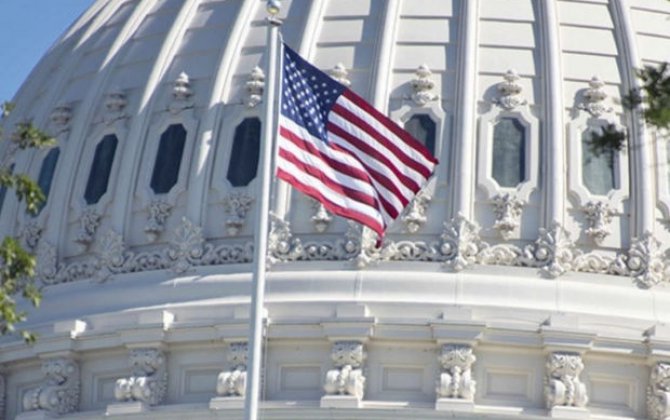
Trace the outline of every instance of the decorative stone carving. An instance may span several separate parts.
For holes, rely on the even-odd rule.
[[[80,393],[79,365],[74,360],[66,358],[56,358],[43,361],[41,369],[45,377],[42,385],[26,392],[23,397],[23,407],[25,411],[44,410],[51,414],[62,415],[77,411],[79,405]]]
[[[651,371],[650,379],[646,394],[647,404],[647,413],[649,418],[653,420],[665,420],[670,418],[670,363],[662,362],[658,362]]]
[[[218,376],[216,390],[218,395],[223,396],[245,396],[247,369],[247,358],[248,346],[246,342],[230,343],[227,356],[227,360],[230,366],[229,370],[221,372]]]
[[[479,236],[479,227],[474,223],[469,221],[461,214],[449,221],[445,223],[441,239],[440,252],[446,259],[444,263],[445,266],[455,271],[460,271],[471,266],[476,263],[477,255],[484,246]]]
[[[330,214],[322,204],[316,200],[311,200],[312,206],[315,211],[314,215],[311,218],[314,228],[317,232],[322,233],[326,231],[332,221],[332,217]]]
[[[147,209],[149,213],[146,226],[145,224],[144,232],[150,241],[154,242],[164,230],[167,219],[170,215],[173,208],[173,205],[164,200],[158,199],[151,201]]]
[[[232,236],[236,236],[244,224],[248,213],[254,200],[252,197],[245,193],[232,193],[225,197],[223,204],[225,213],[229,215],[225,222],[225,224],[228,234]]]
[[[539,228],[539,237],[534,244],[529,245],[524,248],[524,255],[520,258],[526,265],[539,267],[542,273],[550,278],[556,278],[572,268],[572,264],[576,254],[572,243],[569,238],[569,234],[558,222],[553,222],[549,229]]]
[[[130,361],[132,369],[132,377],[117,379],[114,394],[117,401],[140,401],[152,406],[162,403],[166,395],[167,389],[167,373],[165,356],[162,351],[154,348],[145,348],[141,349],[132,349],[130,353]]]
[[[594,117],[598,118],[604,114],[612,112],[613,108],[605,106],[604,102],[608,95],[603,89],[605,83],[597,76],[593,76],[589,83],[589,88],[584,91],[583,96],[584,102],[578,105],[578,108],[587,111]]]
[[[33,221],[26,222],[21,231],[20,236],[24,246],[30,250],[35,250],[40,240],[43,230],[41,226],[37,222]]]
[[[205,253],[205,241],[202,232],[202,228],[193,224],[191,221],[184,217],[174,233],[173,239],[171,241],[171,248],[167,251],[168,257],[175,263],[172,267],[172,271],[179,275],[187,272],[202,259]]]
[[[127,105],[127,98],[125,93],[120,89],[116,88],[107,94],[105,101],[105,107],[106,111],[104,119],[107,124],[110,124],[117,120],[126,118],[125,109]]]
[[[416,78],[410,82],[413,92],[411,95],[411,99],[419,106],[423,106],[432,101],[438,100],[439,96],[432,91],[435,86],[435,82],[431,80],[432,72],[426,64],[423,64],[419,66],[415,72]]]
[[[645,287],[650,287],[664,280],[666,267],[663,258],[663,254],[660,242],[655,238],[651,232],[647,231],[639,238],[634,238],[631,247],[628,252],[626,263],[631,275],[637,280],[639,284]]]
[[[52,111],[50,115],[50,120],[53,125],[61,132],[67,129],[72,117],[72,108],[70,104],[65,103],[61,103],[55,107]]]
[[[477,257],[477,262],[482,264],[491,265],[516,266],[521,265],[520,257],[523,252],[519,247],[509,244],[499,244],[491,246],[484,246]]]
[[[247,96],[246,101],[246,106],[249,108],[254,108],[261,102],[265,86],[265,75],[263,71],[259,66],[255,66],[250,73],[247,81],[245,84]]]
[[[271,218],[271,224],[268,242],[269,259],[271,263],[283,261],[295,261],[303,252],[301,241],[293,236],[290,230],[290,223],[278,217],[274,214],[270,214]]]
[[[335,369],[329,370],[326,375],[326,379],[324,389],[327,395],[350,395],[362,400],[364,394],[365,380],[362,369],[363,363],[366,357],[365,351],[362,343],[354,341],[338,341],[333,344],[331,356]]]
[[[97,211],[95,208],[87,208],[81,215],[79,219],[79,229],[74,241],[85,247],[89,245],[93,240],[96,232],[100,224],[101,215]]]
[[[468,401],[473,401],[476,388],[476,382],[472,378],[471,368],[476,359],[470,346],[462,345],[443,344],[441,354],[437,357],[443,371],[437,383],[436,391],[438,398],[449,398],[462,399]]]
[[[556,406],[563,406],[584,407],[588,401],[586,386],[580,381],[579,376],[584,367],[581,356],[575,353],[554,352],[549,355],[546,365],[545,389],[545,400],[548,408],[552,408]]]
[[[337,63],[328,73],[332,78],[346,87],[351,86],[351,82],[348,78],[348,72],[345,67],[342,63]]]
[[[56,248],[51,244],[45,241],[42,241],[37,248],[36,257],[36,277],[47,284],[51,284],[49,280],[55,278],[58,272],[58,268]]]
[[[109,230],[103,236],[100,241],[100,248],[97,253],[98,254],[96,278],[99,282],[105,281],[113,274],[120,272],[126,260],[126,251],[122,236],[113,230]]]
[[[611,222],[615,212],[606,202],[600,201],[595,202],[591,201],[586,204],[583,209],[590,226],[586,229],[586,234],[593,239],[596,244],[600,245],[610,233],[609,225]]]
[[[520,96],[523,88],[518,82],[520,78],[515,70],[508,70],[503,77],[504,81],[499,83],[497,87],[500,96],[493,102],[506,110],[512,110],[522,105],[526,105],[527,101]]]
[[[406,230],[411,233],[415,233],[426,223],[426,211],[429,204],[432,199],[432,195],[424,190],[421,190],[410,203],[407,210],[401,218],[402,221],[405,225]]]
[[[493,227],[499,232],[503,239],[508,240],[510,237],[513,231],[519,227],[519,220],[523,206],[523,202],[516,197],[508,193],[503,194],[499,194],[493,197],[493,203],[496,220]]]
[[[185,72],[181,72],[173,83],[172,90],[172,100],[169,106],[169,111],[173,114],[177,114],[186,109],[193,108],[194,105],[192,100],[193,92],[189,76]]]

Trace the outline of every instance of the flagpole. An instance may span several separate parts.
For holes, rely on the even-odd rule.
[[[264,103],[265,107],[261,155],[259,163],[259,176],[260,180],[259,191],[256,197],[259,204],[256,209],[256,234],[254,252],[250,317],[251,327],[249,332],[247,380],[245,394],[245,420],[256,420],[258,415],[258,407],[260,392],[260,372],[262,360],[263,314],[266,268],[269,204],[273,142],[275,133],[274,120],[276,92],[276,82],[278,53],[278,30],[281,22],[277,15],[281,6],[279,0],[269,0],[266,5],[266,9],[270,15],[268,19],[267,43],[268,49],[267,62],[265,99]]]

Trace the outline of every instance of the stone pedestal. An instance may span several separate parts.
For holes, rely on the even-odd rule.
[[[135,414],[150,411],[150,407],[145,403],[141,401],[134,401],[130,402],[123,402],[112,404],[107,405],[106,416],[116,416],[130,414]]]
[[[560,406],[554,406],[549,412],[550,417],[560,419],[590,419],[590,413],[588,409],[578,407]]]
[[[234,396],[230,397],[216,397],[211,399],[209,406],[210,410],[240,409],[244,408],[245,401],[245,397],[239,396]]]
[[[16,417],[16,420],[38,420],[53,419],[57,417],[56,415],[53,415],[47,411],[43,410],[38,410],[34,411],[30,411],[21,413]]]
[[[449,411],[470,412],[474,412],[474,403],[471,401],[453,398],[439,398],[436,400],[435,409],[437,411]]]
[[[320,405],[321,408],[361,408],[361,399],[355,396],[347,395],[328,395],[321,398]]]

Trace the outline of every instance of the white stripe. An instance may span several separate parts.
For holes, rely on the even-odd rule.
[[[378,221],[380,225],[385,226],[384,219],[381,213],[372,207],[343,195],[338,192],[332,190],[326,185],[316,178],[306,173],[290,162],[280,158],[277,163],[280,168],[291,175],[300,180],[300,182],[317,190],[327,199],[336,205],[365,215],[374,220]]]
[[[392,152],[385,147],[378,141],[349,121],[332,110],[328,117],[330,122],[336,125],[351,135],[359,139],[370,147],[378,151],[389,160],[391,165],[398,169],[400,173],[412,180],[420,187],[427,180],[423,175],[407,165],[403,162]],[[370,155],[356,148],[358,157],[368,156],[368,159],[373,159]],[[350,143],[343,138],[339,140]],[[398,177],[396,182],[401,182]],[[412,191],[412,195],[415,193]]]
[[[420,153],[406,144],[404,140],[396,135],[374,117],[351,101],[342,94],[335,102],[364,120],[373,127],[381,134],[390,140],[397,147],[404,152],[407,157],[412,160],[432,171],[435,166],[435,164]],[[396,123],[391,121],[394,125]]]

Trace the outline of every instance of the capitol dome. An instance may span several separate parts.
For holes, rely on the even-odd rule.
[[[370,231],[337,216],[280,181],[273,181],[261,400],[262,419],[357,419],[518,418],[667,419],[670,415],[670,141],[621,105],[621,98],[639,83],[634,69],[670,61],[670,2],[661,0],[285,0],[280,14],[284,41],[306,59],[352,89],[423,142],[440,162],[433,178],[389,230],[379,250]],[[58,139],[49,150],[17,151],[3,145],[3,161],[38,180],[49,198],[37,216],[29,216],[12,193],[1,198],[0,230],[19,237],[37,256],[44,301],[23,326],[41,335],[33,347],[12,336],[0,339],[0,417],[101,419],[106,417],[171,419],[242,418],[250,299],[258,157],[265,96],[266,9],[262,0],[97,0],[45,53],[14,99],[17,108],[2,123],[5,133],[26,118]],[[629,132],[627,147],[597,155],[588,144],[590,133],[612,125]]]

